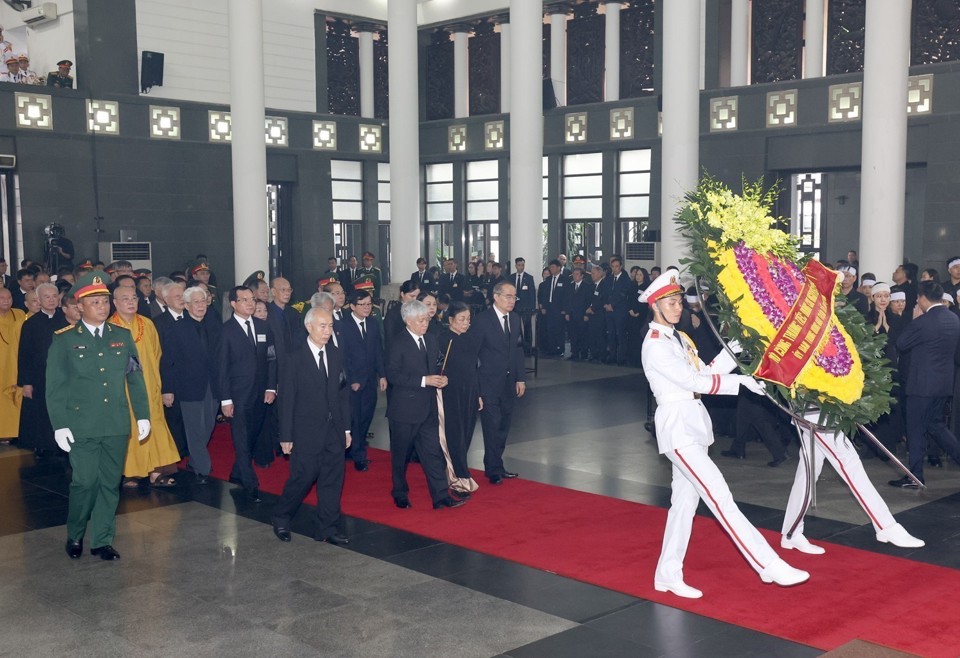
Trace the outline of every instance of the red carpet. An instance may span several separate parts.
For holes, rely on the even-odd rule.
[[[481,488],[467,505],[455,510],[433,511],[421,468],[413,463],[408,472],[413,509],[399,510],[392,504],[388,453],[372,449],[370,471],[361,474],[348,467],[342,503],[343,513],[568,577],[823,649],[829,650],[857,638],[924,656],[960,656],[960,571],[830,544],[826,556],[809,556],[779,549],[779,534],[762,531],[787,562],[812,574],[809,583],[788,589],[762,584],[714,520],[698,516],[685,565],[686,581],[704,591],[704,598],[694,602],[654,591],[652,581],[666,515],[665,509],[518,479],[493,487],[478,475]],[[226,426],[219,426],[210,445],[215,478],[227,479],[234,454]],[[278,459],[269,470],[257,469],[263,491],[280,493],[288,473],[287,462]],[[307,502],[316,502],[312,492]]]

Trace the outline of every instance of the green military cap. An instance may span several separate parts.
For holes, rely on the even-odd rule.
[[[257,270],[250,275],[244,280],[243,285],[248,288],[254,288],[259,286],[259,282],[265,280],[265,273],[261,270]]]
[[[94,270],[86,273],[81,276],[70,290],[69,294],[78,300],[91,295],[110,295],[107,285],[109,278],[103,276],[103,273]]]
[[[152,274],[152,270],[151,270],[147,268],[138,268],[133,271],[133,273],[139,277],[139,276],[143,276]]]

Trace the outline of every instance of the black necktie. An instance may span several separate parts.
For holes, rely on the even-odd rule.
[[[425,353],[425,345],[422,336],[418,338],[418,343],[419,349],[421,353]]]
[[[361,335],[363,340],[365,341],[367,337],[367,332],[365,326],[365,321],[361,321],[360,324]]]
[[[253,332],[251,323],[249,319],[245,320],[247,334],[251,342],[252,346],[256,349],[256,339]]]
[[[318,351],[318,367],[321,378],[326,381],[328,375],[326,367],[324,350],[322,349]]]
[[[553,277],[552,278],[551,289],[549,299],[548,301],[552,303],[553,299],[554,292],[557,282],[557,278],[559,278],[555,276]]]
[[[517,277],[516,289],[519,291],[521,287],[522,274],[518,274]]]
[[[681,347],[686,351],[686,346],[683,340],[680,335],[679,331],[674,330],[674,335],[679,343],[680,343]]]
[[[94,331],[94,338],[98,340],[100,339],[100,328],[98,327],[96,327]]]
[[[511,334],[510,330],[509,321],[509,317],[507,313],[502,316],[503,320],[504,332],[507,338],[509,339]]]

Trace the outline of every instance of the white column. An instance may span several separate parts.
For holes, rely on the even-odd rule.
[[[620,99],[620,12],[621,6],[620,2],[607,2],[605,6],[605,44],[604,57],[605,61],[604,96],[604,101],[615,101]]]
[[[234,281],[243,281],[251,272],[259,270],[269,271],[268,240],[269,221],[266,191],[266,161],[262,25],[263,19],[261,0],[230,0],[228,9],[230,69],[232,183],[234,243]]]
[[[705,82],[706,72],[705,59],[702,54],[706,51],[706,22],[707,0],[700,0],[699,13],[699,50],[701,54],[699,60],[699,83],[698,88],[701,90],[705,89]]]
[[[566,74],[567,54],[566,41],[567,9],[560,13],[554,13],[550,15],[550,74],[558,106],[565,106],[567,97],[566,86]],[[538,42],[542,45],[542,35]]]
[[[417,0],[392,0],[388,3],[389,59],[395,64],[389,67],[389,131],[391,222],[390,233],[394,272],[403,272],[424,252],[420,219],[419,130]]]
[[[460,118],[469,117],[469,36],[467,32],[460,30],[453,33],[454,49],[454,118]]]
[[[698,179],[699,145],[699,90],[700,62],[699,35],[700,0],[670,0],[663,3],[663,22],[664,26],[662,91],[663,98],[662,113],[661,252],[660,264],[665,267],[669,265],[679,266],[680,259],[689,252],[689,247],[677,231],[674,216],[681,205],[683,195],[696,186]]]
[[[529,262],[538,263],[542,257],[543,244],[542,229],[542,165],[543,143],[542,82],[542,4],[529,0],[511,0],[510,7],[512,70],[511,83],[510,140],[510,260],[522,255]]]
[[[804,47],[804,78],[815,78],[824,76],[824,52],[825,48],[824,37],[825,0],[805,0]]]
[[[869,270],[887,276],[902,262],[904,241],[905,182],[907,122],[907,93],[910,47],[911,1],[904,0],[896,3],[867,2],[865,25],[861,179],[860,234],[860,263]]]
[[[732,0],[731,13],[730,81],[730,87],[746,86],[748,82],[749,46],[750,35],[749,0]]]
[[[501,86],[501,105],[500,109],[501,113],[508,113],[510,109],[511,65],[512,67],[511,50],[510,46],[511,40],[510,34],[511,34],[509,22],[504,21],[500,23],[500,58]]]
[[[373,33],[372,29],[360,29],[359,34],[360,101],[360,116],[364,118],[373,118],[375,114],[374,89],[374,64]]]

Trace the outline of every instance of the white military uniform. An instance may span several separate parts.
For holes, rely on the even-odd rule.
[[[707,448],[714,440],[710,418],[698,394],[737,395],[740,389],[742,376],[729,374],[737,364],[724,350],[711,364],[704,364],[689,337],[669,326],[652,322],[642,346],[643,369],[657,402],[655,420],[658,448],[673,464],[671,507],[668,513],[662,548],[655,575],[655,583],[677,583],[683,581],[682,568],[698,503],[702,499],[753,569],[759,572],[780,559],[764,538],[739,510],[721,472],[708,455]]]
[[[834,469],[847,485],[858,502],[863,508],[877,532],[889,528],[897,523],[889,509],[866,474],[859,456],[852,444],[843,433],[815,431],[815,472],[819,480],[825,458],[829,460]],[[786,535],[806,502],[806,484],[808,476],[806,460],[801,457],[785,511],[782,534]],[[808,431],[802,431],[801,435],[802,439],[802,449],[806,455],[810,454]],[[803,416],[815,424],[819,417],[819,411]],[[802,519],[795,530],[795,534],[803,534],[804,524]]]

